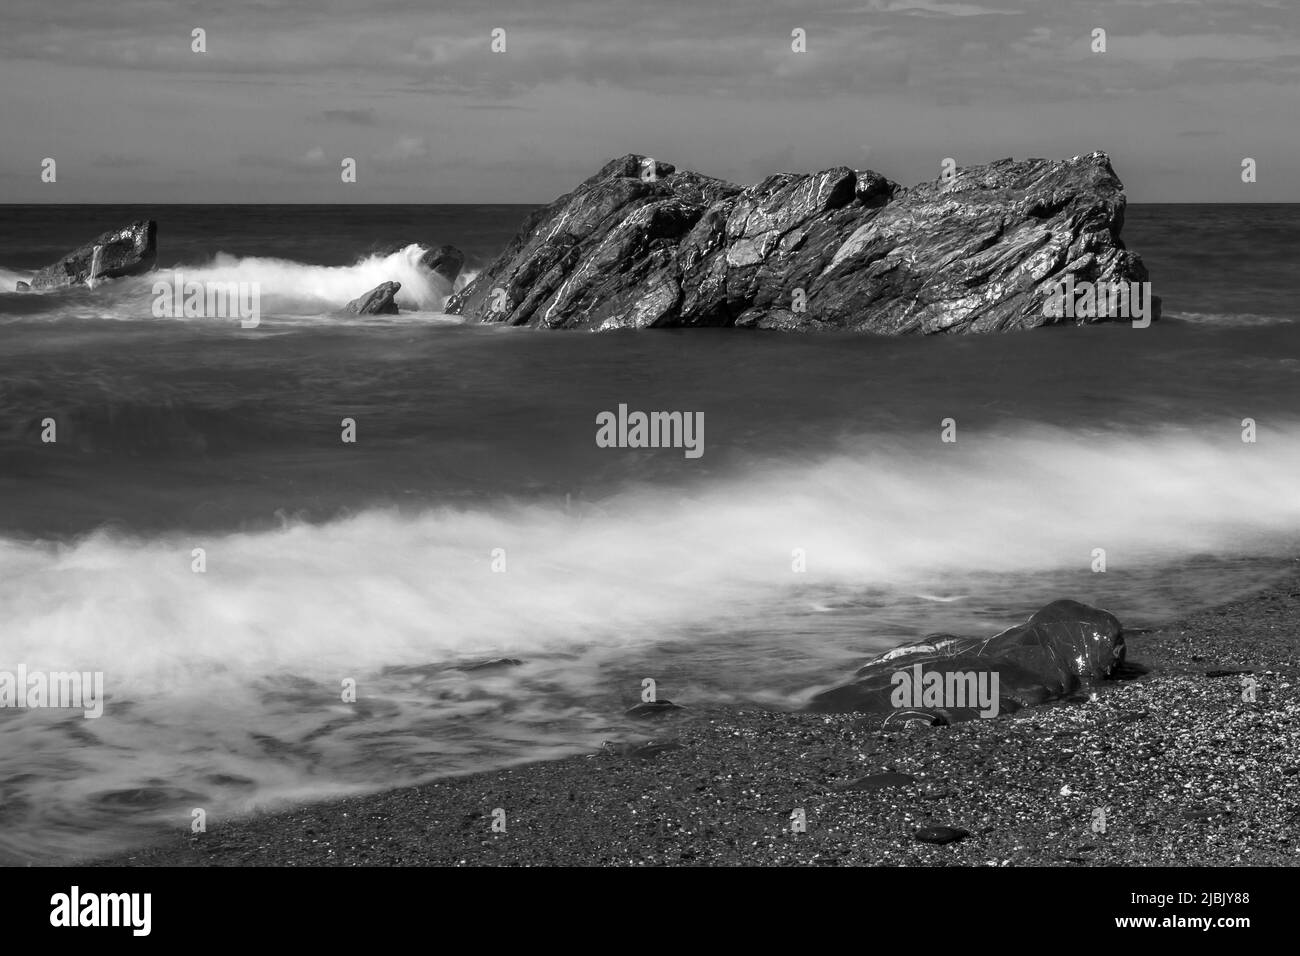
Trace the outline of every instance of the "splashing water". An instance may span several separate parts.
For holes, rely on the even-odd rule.
[[[98,244],[94,246],[90,268],[86,283],[88,287],[93,290],[95,287],[97,277],[99,273],[99,269],[103,247]]]

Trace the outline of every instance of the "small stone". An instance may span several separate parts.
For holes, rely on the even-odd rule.
[[[625,716],[637,719],[650,719],[664,716],[671,712],[684,709],[669,700],[664,699],[648,702],[643,702],[625,711]]]
[[[945,826],[924,827],[915,833],[915,838],[919,841],[933,844],[942,845],[962,840],[971,835],[969,831],[959,828]]]
[[[887,715],[880,724],[880,729],[885,730],[899,729],[910,730],[950,725],[949,719],[943,713],[917,710],[897,710]]]
[[[652,759],[668,752],[684,749],[682,744],[675,741],[649,741],[632,749],[630,756],[640,759]]]
[[[903,786],[915,783],[917,778],[907,774],[890,772],[867,775],[857,779],[844,786],[844,790],[865,791],[875,791],[888,788]]]

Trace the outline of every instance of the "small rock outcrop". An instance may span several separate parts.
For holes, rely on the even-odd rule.
[[[362,296],[347,303],[343,310],[349,313],[364,315],[371,314],[398,314],[399,310],[394,298],[402,286],[398,281],[387,281],[374,288]]]
[[[454,286],[455,281],[459,275],[464,263],[464,254],[456,247],[449,245],[442,245],[426,253],[421,259],[421,263],[446,280],[449,286]]]
[[[87,284],[88,280],[94,281],[142,274],[155,267],[157,255],[157,223],[151,220],[134,222],[120,229],[108,231],[63,257],[59,262],[38,271],[30,281],[31,290],[46,289]]]
[[[600,330],[628,328],[730,326],[796,330],[846,330],[884,334],[986,332],[1117,318],[1113,315],[1052,314],[1051,298],[1062,282],[1105,287],[1147,281],[1147,269],[1119,238],[1127,199],[1104,152],[1062,161],[1032,159],[958,168],[953,175],[907,189],[874,172],[837,167],[810,174],[782,173],[743,187],[632,154],[611,162],[566,195],[530,215],[505,251],[447,304],[447,311],[480,321],[549,328]]]
[[[1023,623],[986,638],[934,634],[884,653],[860,668],[854,681],[815,695],[807,709],[816,712],[865,712],[880,716],[883,725],[896,715],[926,719],[937,725],[1009,713],[1024,707],[1066,697],[1113,675],[1125,659],[1125,645],[1120,621],[1109,612],[1074,601],[1060,599],[1044,607]]]
[[[369,251],[373,254],[383,256],[391,255],[413,245],[419,245],[426,250],[420,257],[420,264],[442,277],[448,284],[449,288],[453,286],[463,266],[465,256],[457,247],[450,245],[443,245],[435,247],[426,247],[423,243],[401,242],[388,242],[373,245]]]

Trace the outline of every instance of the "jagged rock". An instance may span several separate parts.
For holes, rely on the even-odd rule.
[[[155,266],[157,254],[156,246],[157,224],[153,220],[134,222],[120,229],[108,231],[63,257],[59,262],[38,271],[30,281],[30,289],[56,288],[86,283],[89,278],[97,280],[136,275],[146,272]],[[99,259],[95,262],[95,248],[99,246]],[[92,278],[92,263],[95,268]]]
[[[395,296],[401,287],[401,283],[394,281],[388,281],[381,284],[358,298],[351,301],[344,307],[344,311],[356,314],[398,314],[399,310],[395,302]]]
[[[1013,712],[1021,708],[1063,698],[1114,674],[1124,662],[1125,646],[1121,623],[1109,612],[1066,599],[1046,605],[1025,622],[986,639],[935,634],[880,655],[858,670],[856,680],[815,695],[807,709],[816,712],[862,712],[879,714],[886,723],[901,711],[918,718],[930,715],[935,723],[949,723]],[[977,689],[982,675],[989,708],[975,699],[968,675],[974,675]],[[927,688],[942,688],[940,700],[919,698]]]
[[[1008,160],[959,169],[953,178],[904,188],[875,172],[838,167],[811,174],[778,174],[745,188],[658,162],[650,178],[648,158],[633,154],[612,161],[570,193],[531,214],[502,255],[448,302],[447,311],[482,321],[552,328],[611,329],[615,328],[729,326],[798,330],[837,329],[890,334],[999,331],[1066,322],[1103,320],[1049,314],[1051,294],[1069,273],[1077,284],[1145,282],[1147,270],[1119,239],[1126,199],[1104,152],[1066,161]]]

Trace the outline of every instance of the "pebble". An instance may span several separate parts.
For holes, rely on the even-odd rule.
[[[969,831],[959,828],[945,826],[924,827],[915,833],[915,838],[920,841],[933,844],[942,845],[962,840],[971,835]]]

